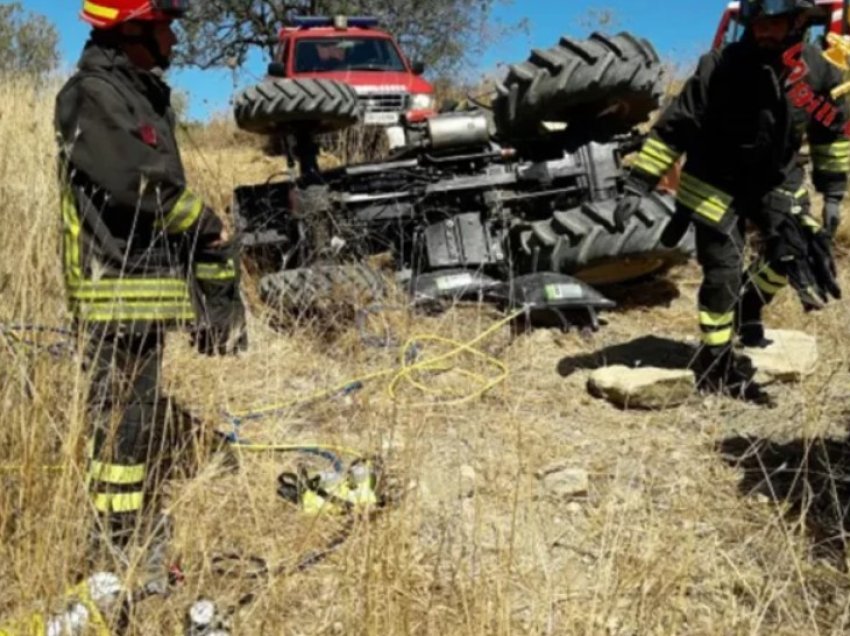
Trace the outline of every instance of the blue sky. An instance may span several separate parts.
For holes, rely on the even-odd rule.
[[[515,0],[510,4],[496,8],[495,18],[503,23],[511,24],[526,18],[529,26],[528,34],[515,35],[492,46],[479,57],[479,67],[471,75],[492,71],[500,64],[517,62],[526,58],[531,47],[541,48],[553,45],[563,33],[578,38],[586,34],[587,28],[582,26],[582,19],[590,10],[612,9],[618,17],[617,30],[627,29],[651,40],[662,56],[676,60],[685,66],[693,64],[699,54],[709,47],[726,0],[602,0]],[[236,76],[229,71],[174,71],[170,73],[170,83],[190,93],[190,117],[202,119],[213,113],[228,110],[228,101],[235,89],[258,81],[264,73],[264,61],[258,58]],[[59,28],[61,35],[61,53],[68,69],[72,69],[88,33],[87,27],[77,16],[82,0],[23,0],[22,4],[28,9],[48,16]]]

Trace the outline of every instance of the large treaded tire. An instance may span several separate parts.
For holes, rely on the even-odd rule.
[[[360,106],[358,96],[353,87],[342,82],[324,79],[277,79],[268,79],[239,93],[235,99],[234,113],[237,125],[242,129],[253,133],[270,134],[287,125],[312,124],[318,132],[327,132],[347,128],[360,120]]]
[[[528,61],[510,67],[505,81],[497,87],[498,95],[493,104],[496,125],[500,135],[508,139],[539,135],[541,121],[566,122],[572,126],[591,127],[593,140],[603,142],[618,134],[624,133],[646,120],[659,105],[663,94],[662,64],[653,46],[646,40],[624,32],[612,37],[595,33],[587,40],[579,41],[564,37],[555,48],[533,51]]]
[[[364,264],[356,263],[344,265],[317,265],[312,267],[286,270],[264,276],[260,282],[260,294],[263,301],[276,310],[291,314],[300,314],[326,310],[332,306],[373,301],[384,294],[386,286],[380,274]]]
[[[694,253],[694,239],[692,229],[687,232],[678,245],[670,249],[662,245],[660,239],[674,212],[675,206],[671,196],[653,193],[644,198],[640,209],[628,222],[624,232],[615,232],[613,213],[616,204],[614,200],[598,203],[591,203],[566,211],[555,212],[550,219],[533,223],[519,234],[520,268],[526,271],[554,271],[572,275],[592,285],[606,285],[620,283],[662,273],[671,267],[688,261]]]

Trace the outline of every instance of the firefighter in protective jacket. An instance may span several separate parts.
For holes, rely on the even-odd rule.
[[[55,121],[60,148],[60,173],[62,189],[63,262],[69,308],[77,324],[87,334],[86,364],[92,378],[87,405],[92,428],[89,485],[92,504],[102,522],[98,536],[111,546],[124,549],[138,528],[142,509],[159,476],[162,439],[167,422],[160,382],[165,331],[176,327],[193,326],[197,342],[209,353],[223,353],[227,342],[245,343],[242,328],[244,313],[239,295],[235,256],[219,219],[187,185],[175,135],[175,119],[170,103],[170,90],[162,78],[176,40],[170,22],[186,13],[188,0],[85,0],[81,17],[93,27],[76,72],[57,97]],[[238,330],[239,337],[231,338],[230,329]]]
[[[633,165],[615,215],[622,226],[640,204],[641,196],[654,189],[664,174],[685,154],[686,160],[677,194],[677,213],[668,231],[670,245],[694,221],[697,257],[704,273],[699,295],[699,322],[704,340],[697,368],[701,389],[726,393],[746,399],[764,400],[764,393],[733,365],[732,346],[736,331],[745,346],[766,346],[761,318],[762,308],[790,281],[808,310],[824,305],[827,293],[838,296],[828,234],[836,230],[850,166],[850,141],[840,132],[847,117],[847,104],[832,104],[828,93],[842,81],[839,71],[823,59],[821,49],[803,42],[806,30],[816,8],[811,0],[744,0],[740,11],[747,27],[742,40],[703,56],[695,73],[653,129]],[[809,214],[809,199],[804,184],[805,168],[799,152],[806,135],[811,148],[814,187],[825,196],[824,218],[825,232]],[[748,221],[760,230],[766,249],[743,273],[744,233]],[[810,99],[801,103],[793,81],[805,81]],[[829,119],[814,116],[819,108],[831,108]],[[804,79],[791,76],[802,67],[809,71]],[[789,51],[797,51],[796,64],[788,65]]]

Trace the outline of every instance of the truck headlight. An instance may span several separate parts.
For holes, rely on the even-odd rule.
[[[410,106],[412,110],[428,110],[433,108],[434,100],[433,96],[431,94],[423,93],[416,93],[412,95]]]

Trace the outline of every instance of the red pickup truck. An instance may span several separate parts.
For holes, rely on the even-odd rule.
[[[365,124],[389,127],[398,125],[404,115],[416,110],[422,115],[432,115],[435,111],[433,86],[423,79],[424,64],[409,62],[392,36],[377,28],[378,22],[375,18],[337,16],[333,18],[323,17],[296,17],[280,31],[280,42],[275,61],[269,68],[270,75],[287,78],[331,79],[344,82],[354,87],[362,103]]]

